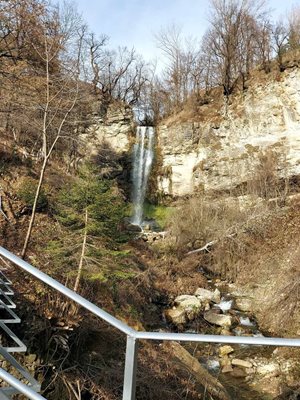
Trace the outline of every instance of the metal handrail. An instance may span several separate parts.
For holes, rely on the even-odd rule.
[[[218,343],[273,346],[300,347],[300,339],[284,338],[256,337],[230,336],[181,333],[155,332],[145,332],[137,331],[106,312],[76,293],[7,250],[0,246],[0,255],[1,255],[22,269],[66,296],[108,323],[127,335],[123,393],[123,400],[134,400],[135,396],[138,342],[140,340],[177,341],[195,342]],[[25,392],[21,385],[18,389],[30,399],[35,400],[45,399],[37,394],[31,394],[32,390]],[[0,368],[0,378],[6,380],[7,376]],[[14,387],[15,382],[12,379],[8,382]]]
[[[26,396],[30,399],[33,400],[47,400],[27,385],[26,385],[21,382],[16,378],[1,368],[0,369],[0,378],[2,379],[8,383],[13,387]]]

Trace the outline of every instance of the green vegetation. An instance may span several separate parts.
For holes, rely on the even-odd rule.
[[[76,181],[60,191],[58,195],[55,214],[62,228],[62,237],[49,242],[47,250],[58,270],[68,274],[71,279],[77,274],[78,266],[81,258],[84,266],[82,273],[86,280],[98,280],[104,282],[111,278],[126,279],[133,276],[126,259],[130,255],[128,250],[123,250],[120,246],[130,238],[121,228],[121,222],[127,213],[128,207],[112,181],[102,180],[98,175],[96,169],[86,165],[80,172]]]
[[[30,209],[32,209],[34,202],[36,191],[37,186],[38,184],[37,180],[30,177],[27,177],[22,180],[20,185],[17,191],[17,194],[20,200]],[[38,198],[37,205],[37,211],[41,211],[46,209],[48,205],[48,200],[46,192],[42,189]]]
[[[173,210],[174,212],[174,207],[170,207],[162,205],[154,205],[149,203],[145,203],[144,208],[144,214],[145,218],[150,219],[154,219],[163,230],[166,226],[168,220],[172,214]]]
[[[120,194],[110,181],[103,180],[97,176],[97,171],[89,166],[82,169],[76,182],[61,190],[58,197],[58,203],[56,209],[58,220],[66,227],[73,231],[78,231],[84,227],[84,214],[86,209],[88,212],[88,223],[87,227],[88,235],[105,238],[108,242],[112,240],[122,243],[126,239],[120,231],[120,222],[127,212],[127,206]]]

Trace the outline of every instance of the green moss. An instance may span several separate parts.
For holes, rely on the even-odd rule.
[[[162,205],[154,205],[149,203],[145,203],[144,208],[144,214],[145,218],[150,219],[154,219],[162,229],[164,229],[168,220],[174,209],[173,207],[169,207]]]

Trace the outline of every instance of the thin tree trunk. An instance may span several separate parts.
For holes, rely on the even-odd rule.
[[[86,207],[85,214],[85,219],[84,236],[83,238],[82,249],[78,268],[77,275],[73,290],[76,292],[78,291],[80,281],[82,273],[83,266],[83,262],[85,255],[86,244],[87,238],[87,231],[88,213],[87,209]]]
[[[35,219],[37,206],[40,193],[43,182],[48,159],[46,158],[45,157],[40,173],[39,182],[37,187],[34,201],[32,211],[31,217],[28,229],[26,235],[22,251],[21,256],[24,260],[28,247],[29,241],[31,237],[33,226]]]

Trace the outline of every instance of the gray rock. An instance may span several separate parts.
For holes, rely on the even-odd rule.
[[[231,362],[233,366],[235,366],[245,368],[252,368],[252,364],[251,362],[239,359],[233,359]]]
[[[223,327],[230,327],[232,323],[232,317],[229,315],[217,314],[213,313],[215,312],[209,311],[204,314],[204,319],[212,324],[217,325]]]
[[[172,323],[175,325],[181,325],[186,323],[187,322],[187,318],[185,310],[181,308],[175,308],[173,309],[169,309],[165,311],[165,316],[167,321]]]
[[[215,289],[215,291],[208,290],[203,288],[198,288],[195,292],[195,296],[196,296],[203,302],[208,302],[212,301],[216,303],[218,303],[221,301],[221,297],[220,292],[218,289]]]
[[[178,296],[175,300],[175,305],[177,305],[179,309],[183,309],[188,319],[191,320],[195,319],[200,313],[202,306],[201,302],[196,296],[186,295],[180,295],[182,296]]]

